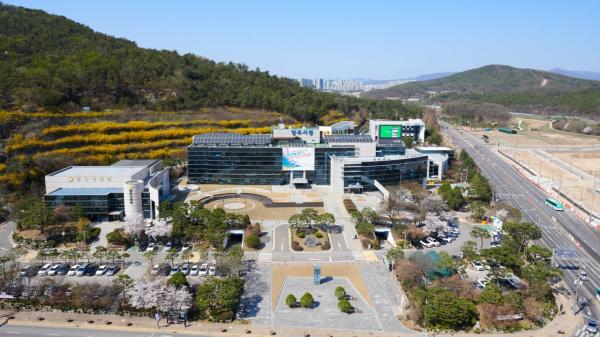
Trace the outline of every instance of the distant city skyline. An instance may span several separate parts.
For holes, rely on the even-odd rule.
[[[555,68],[600,72],[600,45],[595,42],[600,31],[596,16],[600,11],[600,1],[560,1],[526,2],[513,0],[498,2],[475,2],[463,0],[443,2],[359,1],[310,1],[292,2],[271,0],[238,2],[230,0],[209,2],[159,1],[133,1],[125,2],[110,0],[100,2],[24,0],[8,0],[3,3],[39,9],[58,15],[62,15],[100,32],[135,41],[140,47],[175,50],[182,54],[191,53],[217,61],[242,63],[278,75],[293,78],[309,78],[348,79],[359,78],[385,80],[405,79],[429,73],[461,71],[490,64],[504,64],[517,67],[547,70]]]

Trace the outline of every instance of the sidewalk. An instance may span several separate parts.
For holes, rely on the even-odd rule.
[[[43,326],[66,329],[73,328],[91,329],[111,331],[118,331],[148,333],[181,334],[204,334],[214,336],[236,336],[240,335],[253,336],[269,336],[273,335],[295,337],[316,336],[336,336],[347,337],[362,336],[377,337],[420,336],[420,333],[402,334],[388,332],[347,330],[338,330],[314,328],[276,327],[264,326],[239,322],[227,324],[204,322],[190,322],[185,329],[182,324],[168,326],[161,320],[161,329],[156,329],[154,320],[150,318],[132,317],[125,317],[113,315],[70,314],[58,312],[19,312],[13,315],[14,319],[9,319],[5,326],[17,325],[34,326],[38,327]],[[1,310],[0,315],[4,317],[11,313]],[[37,317],[45,317],[40,322]],[[94,323],[87,323],[90,319]],[[69,323],[67,319],[73,320]]]

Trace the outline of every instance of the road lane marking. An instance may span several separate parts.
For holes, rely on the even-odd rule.
[[[17,331],[8,331],[5,333],[10,334],[21,334],[21,332]]]

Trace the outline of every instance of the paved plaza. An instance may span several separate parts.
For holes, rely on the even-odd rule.
[[[381,325],[375,311],[354,287],[352,283],[345,277],[326,277],[321,285],[314,285],[312,277],[288,277],[285,281],[282,291],[273,314],[273,324],[277,326],[288,326],[342,329],[365,330],[381,330]],[[307,291],[311,293],[315,300],[315,307],[310,309],[300,308],[289,308],[285,303],[285,297],[290,293],[295,295],[298,300]],[[351,314],[342,313],[338,308],[338,301],[334,294],[337,286],[344,287],[348,295],[352,296],[351,304],[358,310]]]
[[[359,267],[366,284],[382,329],[388,331],[408,332],[412,331],[404,326],[397,318],[396,312],[399,312],[401,307],[401,301],[400,297],[402,292],[398,284],[393,277],[384,264],[380,263],[360,263]]]

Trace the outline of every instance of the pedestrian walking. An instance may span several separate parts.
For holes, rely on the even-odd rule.
[[[160,323],[161,317],[159,312],[156,312],[155,314],[155,318],[156,324],[158,329],[160,329]]]

